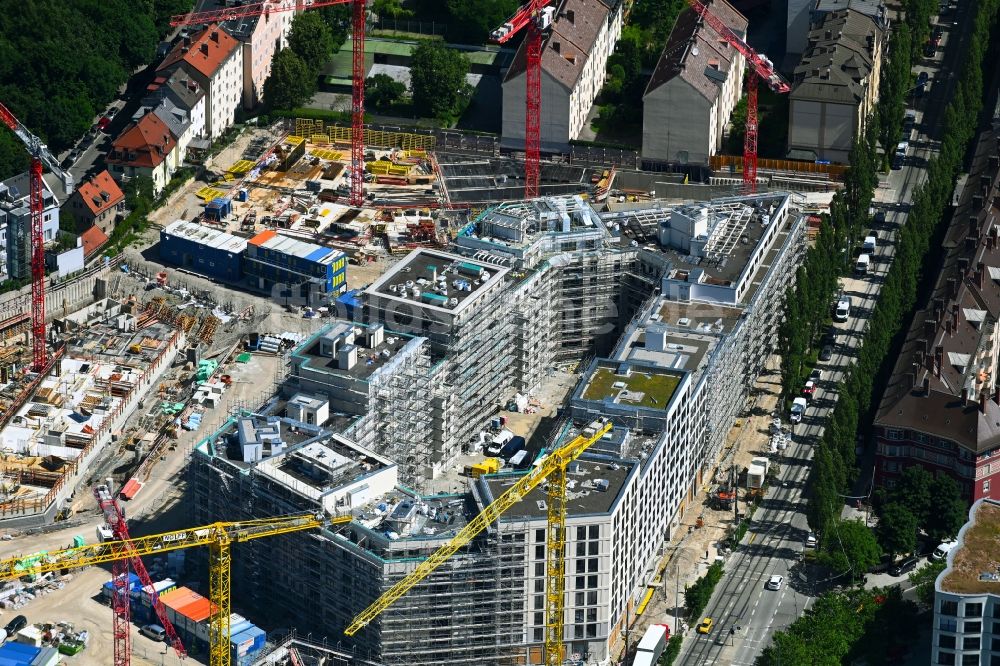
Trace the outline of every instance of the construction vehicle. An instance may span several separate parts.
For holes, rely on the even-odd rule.
[[[31,224],[30,240],[32,285],[31,315],[32,323],[32,371],[42,374],[47,370],[49,360],[46,345],[45,302],[45,260],[43,227],[44,201],[43,165],[60,178],[66,196],[71,195],[74,189],[73,176],[62,168],[58,160],[48,149],[41,139],[30,132],[11,112],[7,107],[0,103],[0,119],[17,137],[27,149],[31,157],[29,172],[29,205]]]
[[[350,185],[349,204],[360,208],[364,202],[365,153],[364,148],[364,96],[366,72],[364,47],[367,12],[367,3],[360,0],[312,0],[308,4],[301,2],[273,4],[266,1],[242,3],[238,5],[205,11],[195,11],[170,17],[170,25],[175,27],[212,24],[288,11],[302,11],[337,5],[352,4],[352,117]]]
[[[724,40],[744,56],[748,68],[747,91],[748,102],[745,132],[743,166],[743,185],[746,193],[756,193],[757,179],[757,154],[758,120],[757,88],[759,80],[763,79],[774,92],[781,94],[788,94],[792,87],[777,71],[769,59],[755,51],[699,0],[686,0],[692,9]]]
[[[611,422],[602,418],[586,427],[580,435],[550,453],[474,518],[449,541],[417,566],[415,570],[396,583],[360,614],[355,617],[344,633],[348,636],[353,636],[407,592],[426,578],[452,556],[493,523],[506,511],[521,501],[529,492],[547,481],[546,601],[544,663],[548,666],[560,666],[563,662],[565,575],[566,544],[565,539],[567,466],[613,428]]]
[[[97,565],[206,545],[209,549],[209,597],[215,611],[209,621],[209,666],[230,666],[230,569],[232,544],[311,529],[342,525],[351,521],[351,515],[328,517],[306,513],[235,522],[217,522],[208,525],[123,540],[115,540],[52,551],[27,557],[17,557],[0,560],[0,579],[13,579],[28,575]]]

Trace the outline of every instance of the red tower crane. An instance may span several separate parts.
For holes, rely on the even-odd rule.
[[[43,223],[44,205],[43,165],[60,178],[67,196],[73,192],[74,186],[72,175],[61,168],[57,159],[40,139],[29,131],[10,111],[7,107],[0,103],[0,119],[26,147],[31,157],[29,172],[29,205],[31,225],[30,243],[32,284],[32,330],[33,370],[40,373],[46,368],[48,357],[46,345],[45,304],[45,265]]]
[[[360,207],[364,201],[364,92],[365,82],[364,49],[366,18],[366,0],[296,0],[290,4],[280,0],[267,0],[220,9],[172,16],[169,25],[178,26],[208,24],[287,11],[307,10],[352,3],[352,112],[351,165],[349,172],[351,176],[350,205]]]
[[[555,8],[546,6],[550,0],[529,0],[505,23],[491,33],[491,37],[496,43],[504,44],[524,28],[528,30],[525,40],[526,62],[525,74],[526,82],[525,138],[525,198],[534,198],[539,195],[540,165],[541,66],[543,32],[550,26]]]
[[[692,9],[720,36],[744,56],[748,70],[747,88],[748,96],[746,128],[745,133],[743,175],[744,188],[751,193],[756,191],[758,121],[757,106],[757,88],[759,80],[764,80],[775,93],[785,94],[791,91],[791,86],[776,70],[770,60],[755,51],[719,18],[710,12],[707,6],[698,0],[686,0]]]
[[[128,666],[130,662],[130,614],[128,580],[129,567],[137,574],[142,586],[150,589],[151,603],[160,624],[165,630],[167,643],[173,647],[179,658],[183,659],[188,655],[160,600],[153,583],[140,557],[131,549],[126,546],[129,551],[129,557],[116,560],[112,563],[112,597],[114,653],[114,666]],[[123,510],[106,485],[99,485],[94,490],[95,497],[115,540],[130,543],[130,536]]]

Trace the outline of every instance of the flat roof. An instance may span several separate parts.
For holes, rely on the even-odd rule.
[[[545,197],[536,199],[506,202],[484,209],[475,220],[472,229],[478,238],[513,247],[529,245],[542,235],[556,233],[592,232],[598,231],[605,235],[603,221],[587,200],[578,195]]]
[[[365,290],[400,302],[416,304],[421,307],[451,313],[456,313],[490,287],[502,280],[509,269],[458,255],[447,253],[421,249],[415,250]]]
[[[609,513],[619,497],[636,463],[585,453],[577,462],[571,463],[567,477],[567,513],[569,517]],[[500,522],[516,522],[526,519],[545,519],[547,515],[547,493],[543,484],[531,491],[519,502],[506,511],[500,518]],[[512,473],[502,473],[483,477],[491,501],[509,489],[524,474]]]
[[[339,250],[325,247],[278,234],[269,229],[255,236],[246,243],[264,248],[324,265],[329,265],[346,255]]]
[[[989,594],[1000,595],[1000,501],[985,499],[976,502],[970,510],[970,518],[960,531],[958,539],[960,543],[948,554],[948,566],[939,576],[935,585],[940,591],[958,594]]]
[[[588,378],[581,397],[585,400],[602,401],[611,398],[617,404],[651,408],[664,408],[668,405],[682,377],[665,369],[633,364],[625,362],[612,367],[600,364]],[[625,371],[629,374],[617,374]]]
[[[219,230],[193,222],[182,220],[177,220],[164,227],[162,233],[179,238],[185,239],[203,246],[235,253],[243,252],[247,245],[247,240]]]
[[[409,335],[385,332],[382,342],[374,347],[368,346],[361,338],[370,328],[362,325],[345,322],[338,322],[315,333],[294,351],[291,356],[303,359],[303,364],[310,369],[325,373],[345,375],[360,379],[367,378],[389,362],[408,343],[415,338]],[[323,337],[348,334],[353,330],[355,334],[355,342],[351,344],[358,348],[358,359],[354,366],[348,369],[339,368],[337,358],[320,354]]]

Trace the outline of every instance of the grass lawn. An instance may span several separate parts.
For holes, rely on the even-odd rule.
[[[649,374],[634,370],[629,377],[618,375],[610,368],[599,368],[594,374],[589,384],[583,394],[583,399],[594,400],[601,400],[615,396],[623,389],[613,387],[616,382],[623,382],[629,391],[644,393],[641,401],[622,400],[618,403],[638,406],[656,408],[665,408],[679,383],[679,377],[669,374]]]

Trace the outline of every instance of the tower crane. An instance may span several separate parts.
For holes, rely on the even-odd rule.
[[[485,508],[447,543],[434,552],[410,573],[391,587],[366,609],[355,617],[344,633],[348,636],[354,635],[401,597],[426,578],[460,549],[469,544],[473,538],[492,524],[505,512],[518,503],[533,489],[547,480],[546,581],[546,604],[544,662],[547,666],[561,666],[564,640],[565,571],[565,539],[567,466],[613,428],[611,422],[601,419],[590,424],[580,435],[551,452],[537,467],[521,478]]]
[[[548,6],[550,0],[530,0],[522,6],[503,25],[492,32],[490,37],[497,43],[504,44],[523,29],[528,28],[525,40],[526,62],[525,72],[526,86],[525,131],[525,199],[536,198],[539,194],[540,170],[540,137],[542,36],[544,31],[550,27],[555,8]]]
[[[202,546],[209,547],[209,596],[213,606],[209,629],[210,666],[230,666],[230,580],[231,544],[312,529],[346,524],[352,520],[350,514],[328,518],[321,515],[307,513],[233,522],[218,522],[207,525],[124,540],[116,540],[47,552],[39,556],[6,558],[0,561],[0,579],[9,579],[23,576],[103,564],[129,558],[161,554],[170,551]]]
[[[62,169],[57,159],[42,141],[22,124],[4,104],[0,103],[0,119],[25,146],[31,157],[29,172],[29,205],[31,225],[30,241],[31,257],[32,291],[31,311],[32,323],[32,370],[39,374],[46,370],[48,358],[46,346],[45,304],[45,265],[43,223],[44,206],[42,173],[44,165],[62,181],[65,194],[70,195],[74,189],[73,177],[69,172]]]
[[[748,69],[747,90],[748,98],[743,161],[743,188],[750,193],[756,192],[758,120],[757,95],[758,81],[763,80],[775,93],[786,94],[791,91],[791,86],[777,71],[769,59],[755,51],[718,17],[711,13],[708,7],[699,0],[686,0],[692,9],[722,38],[744,56]]]
[[[124,550],[129,556],[112,562],[112,594],[114,661],[115,666],[128,666],[130,662],[130,611],[128,581],[129,567],[135,572],[143,586],[150,589],[152,606],[166,635],[166,642],[172,646],[180,658],[185,658],[187,653],[154,588],[153,583],[140,557],[134,554],[133,549],[126,545]],[[115,540],[128,544],[130,537],[123,510],[106,485],[99,485],[94,490],[95,497]]]
[[[365,54],[366,0],[308,0],[304,3],[300,0],[290,3],[272,4],[271,0],[212,10],[171,16],[170,26],[181,26],[216,23],[236,19],[247,18],[285,11],[308,10],[346,4],[352,4],[352,108],[351,163],[349,171],[351,178],[349,201],[351,206],[360,207],[364,202],[364,118]]]

